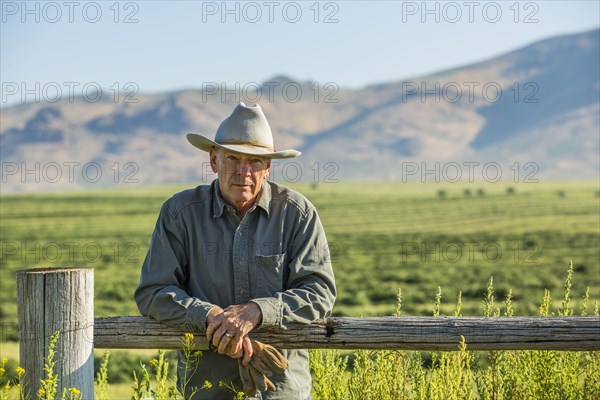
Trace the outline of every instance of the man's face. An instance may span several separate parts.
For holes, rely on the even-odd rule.
[[[230,204],[239,210],[243,207],[247,210],[253,203],[260,191],[263,180],[266,179],[270,171],[270,159],[261,157],[234,152],[223,148],[211,149],[210,156],[212,171],[218,174],[219,187],[223,198]]]

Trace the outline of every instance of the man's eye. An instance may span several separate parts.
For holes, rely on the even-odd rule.
[[[230,155],[226,157],[228,158],[227,159],[231,161],[237,161],[237,158],[234,156]]]
[[[262,162],[262,160],[258,159],[254,159],[250,161],[254,164],[261,164]]]

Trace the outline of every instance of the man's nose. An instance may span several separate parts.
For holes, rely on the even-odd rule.
[[[243,175],[248,175],[252,172],[251,170],[251,166],[249,162],[245,160],[243,160],[238,163],[237,170],[238,174]]]

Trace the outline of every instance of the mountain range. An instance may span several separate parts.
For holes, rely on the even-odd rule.
[[[424,181],[558,179],[599,179],[600,159],[600,29],[590,31],[550,38],[484,61],[428,75],[352,89],[341,87],[335,82],[305,82],[281,75],[260,83],[204,83],[201,88],[159,94],[121,93],[117,98],[106,89],[100,99],[92,95],[61,98],[54,102],[43,99],[1,108],[0,147],[3,193],[78,189],[95,185],[100,187],[210,181],[213,177],[206,155],[190,145],[184,137],[189,131],[213,137],[220,122],[230,114],[238,101],[260,104],[270,122],[277,149],[294,148],[303,152],[300,158],[272,164],[272,178],[277,181],[310,181],[327,183],[341,181]]]

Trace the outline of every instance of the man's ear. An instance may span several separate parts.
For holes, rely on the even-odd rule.
[[[267,162],[267,165],[265,169],[266,173],[265,171],[264,179],[266,180],[268,179],[270,174],[271,161],[270,158]]]
[[[218,150],[216,150],[213,146],[210,151],[210,158],[211,168],[213,172],[214,173],[218,173],[217,160],[217,154]]]

